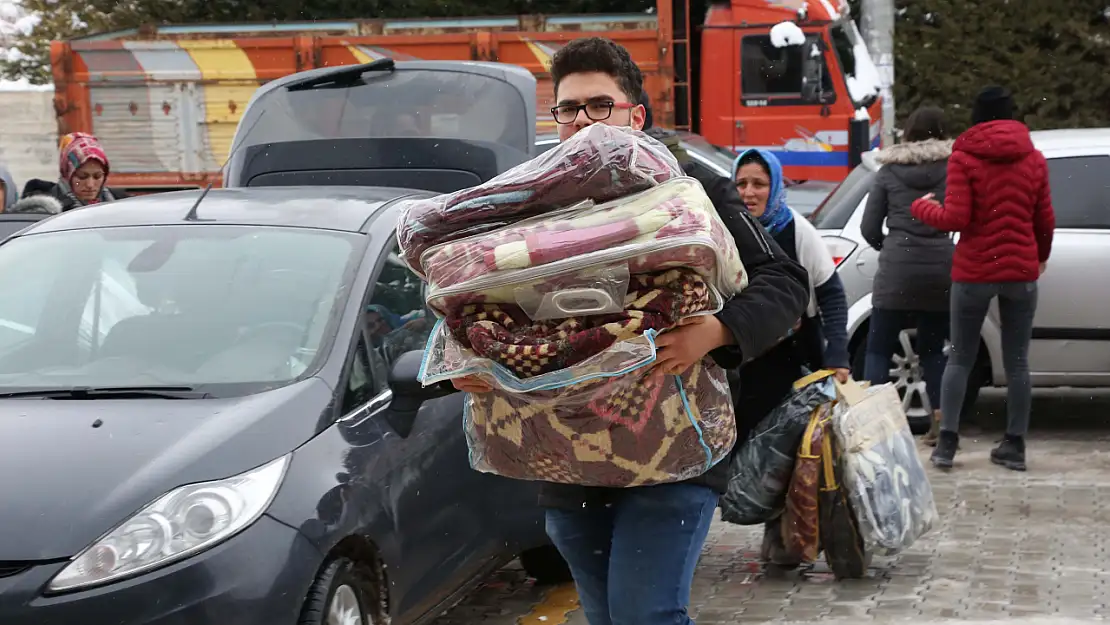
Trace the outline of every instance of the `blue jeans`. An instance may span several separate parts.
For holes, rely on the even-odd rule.
[[[548,509],[545,529],[571,569],[583,609],[590,625],[693,625],[687,611],[693,574],[717,506],[718,494],[705,486],[686,484],[667,484],[655,486],[636,487],[618,493],[610,505],[570,510]]]
[[[863,378],[875,386],[889,381],[889,374],[892,364],[892,358],[899,346],[899,336],[902,330],[916,326],[915,348],[920,360],[926,387],[926,394],[933,410],[941,410],[941,398],[942,378],[945,368],[944,344],[949,334],[950,316],[948,312],[894,310],[877,308],[872,311],[866,348]]]

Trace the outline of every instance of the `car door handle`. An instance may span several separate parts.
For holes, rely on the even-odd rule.
[[[857,266],[861,266],[865,265],[867,261],[865,257],[861,257],[857,259],[856,264]]]

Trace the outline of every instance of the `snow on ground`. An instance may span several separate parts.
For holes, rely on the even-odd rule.
[[[18,0],[0,0],[0,58],[9,61],[18,60],[21,54],[18,50],[11,46],[11,41],[14,37],[27,34],[38,24],[40,16],[26,13]],[[0,91],[35,90],[52,90],[52,85],[32,85],[25,79],[13,81],[0,79]]]
[[[770,30],[770,38],[773,46],[777,48],[781,48],[794,45],[804,45],[806,37],[804,33],[798,25],[790,21],[784,21],[773,26]]]

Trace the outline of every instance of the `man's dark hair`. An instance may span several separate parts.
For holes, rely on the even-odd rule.
[[[613,78],[631,103],[638,103],[641,97],[643,80],[641,72],[624,47],[608,39],[597,37],[574,39],[561,49],[553,56],[550,70],[556,94],[560,83],[565,76],[580,73],[604,73]]]
[[[948,138],[945,120],[945,112],[937,106],[923,106],[916,109],[908,118],[903,136],[906,142],[917,142],[931,139],[944,140]]]

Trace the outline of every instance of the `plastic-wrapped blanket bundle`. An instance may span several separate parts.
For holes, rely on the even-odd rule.
[[[646,366],[621,375],[601,375],[555,389],[525,393],[492,392],[471,395],[467,398],[464,428],[467,437],[472,468],[513,478],[590,486],[629,487],[672,482],[699,476],[725,457],[735,444],[735,419],[725,372],[707,357],[680,376],[654,375]]]
[[[625,487],[678,481],[699,475],[725,457],[735,442],[734,415],[725,374],[708,356],[679,376],[655,374],[656,336],[677,327],[683,318],[714,313],[748,282],[735,243],[697,180],[686,178],[666,147],[642,133],[594,124],[550,152],[474,189],[408,204],[397,233],[406,262],[416,262],[429,284],[427,304],[441,318],[430,337],[420,375],[425,384],[474,375],[492,384],[493,392],[468,395],[465,427],[474,468],[508,477],[592,486]]]
[[[864,389],[852,382],[841,389],[843,400],[837,402],[832,426],[842,447],[843,476],[858,523],[860,533],[869,550],[877,555],[895,555],[911,545],[934,526],[938,518],[930,483],[918,456],[916,446],[896,390],[891,383]]]
[[[399,221],[398,240],[406,263],[417,273],[424,275],[420,260],[425,250],[436,245],[505,227],[525,218],[567,208],[586,200],[600,203],[650,188],[660,182],[683,175],[681,168],[665,146],[644,134],[603,124],[594,124],[578,132],[571,138],[538,157],[515,167],[478,186],[431,198],[406,202]]]
[[[534,299],[537,312],[544,297],[537,290],[554,295],[573,287],[591,315],[603,304],[611,304],[600,312],[613,312],[621,309],[622,275],[651,273],[673,268],[696,270],[717,292],[715,298],[728,297],[746,286],[747,278],[733,240],[698,181],[681,176],[645,191],[597,206],[586,204],[521,222],[483,235],[470,237],[427,249],[420,260],[429,283],[428,303],[441,314],[450,315],[463,305],[474,303],[517,303],[525,306]],[[609,268],[606,274],[583,275],[583,269]],[[573,306],[556,306],[555,313],[577,314]]]
[[[783,510],[786,503],[786,494],[793,474],[797,452],[803,436],[815,413],[824,409],[831,409],[831,404],[836,397],[836,387],[830,371],[820,371],[797,381],[791,394],[782,404],[773,410],[753,429],[748,438],[735,450],[726,493],[721,497],[722,519],[728,522],[743,525],[759,524],[776,518]]]

